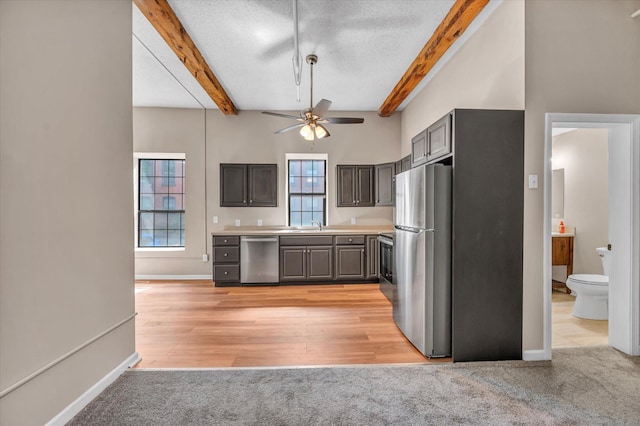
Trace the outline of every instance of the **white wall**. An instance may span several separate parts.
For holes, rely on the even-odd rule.
[[[156,253],[136,252],[136,275],[211,275],[211,262],[202,263],[202,256],[211,244],[210,232],[234,225],[236,219],[240,219],[242,226],[257,226],[257,219],[263,219],[263,226],[284,225],[286,221],[285,198],[286,170],[285,153],[328,153],[328,213],[330,225],[349,224],[352,217],[356,218],[358,225],[392,224],[392,207],[336,207],[336,164],[374,164],[400,160],[400,113],[382,119],[375,112],[331,111],[330,116],[365,117],[365,123],[350,125],[328,125],[332,137],[312,143],[302,139],[296,131],[277,135],[272,132],[291,124],[289,120],[264,115],[257,111],[240,111],[237,116],[225,116],[217,110],[207,110],[206,115],[206,158],[204,157],[205,147],[203,110],[159,108],[134,108],[134,150],[138,152],[186,152],[186,206],[187,224],[186,247],[184,252]],[[278,207],[220,207],[219,188],[219,163],[278,163],[279,181]],[[220,219],[218,224],[213,223],[214,214]],[[203,207],[206,192],[206,217]]]
[[[448,112],[455,108],[524,109],[524,0],[508,0],[503,2],[442,69],[407,106],[402,112],[402,143],[401,152],[403,156],[411,153],[411,138]]]
[[[5,391],[24,378],[132,315],[134,311],[133,284],[133,244],[131,170],[132,140],[131,95],[131,1],[98,0],[87,2],[46,0],[25,2],[1,0],[0,6],[0,220],[0,391]],[[134,353],[134,327],[132,320],[0,398],[0,425],[42,425],[56,415],[84,392]]]
[[[564,169],[564,225],[577,229],[574,241],[574,264],[573,273],[603,274],[602,263],[595,250],[596,247],[606,246],[608,242],[608,219],[609,215],[608,186],[608,131],[604,129],[579,129],[553,137],[553,168]],[[566,282],[566,268],[562,266],[554,266],[554,279]]]
[[[534,174],[544,176],[545,113],[589,113],[640,114],[640,20],[629,18],[632,13],[640,8],[640,0],[594,1],[557,0],[553,1],[525,1],[525,92],[526,96],[525,117],[525,175]],[[549,285],[543,281],[543,233],[544,197],[543,190],[525,190],[524,243],[524,350],[543,350],[543,291]]]

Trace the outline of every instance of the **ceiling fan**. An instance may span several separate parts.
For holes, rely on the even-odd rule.
[[[324,99],[320,100],[317,105],[313,108],[313,66],[317,63],[318,57],[312,54],[306,57],[306,61],[310,66],[310,107],[300,112],[299,116],[288,115],[274,112],[263,111],[264,114],[291,119],[298,121],[299,123],[293,125],[279,130],[274,133],[277,134],[300,128],[300,134],[304,139],[312,141],[331,136],[324,124],[356,124],[365,122],[363,118],[340,117],[323,117],[331,105],[331,101]]]

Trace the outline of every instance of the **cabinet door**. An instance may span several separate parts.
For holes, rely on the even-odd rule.
[[[310,280],[331,280],[333,277],[333,247],[329,246],[317,247],[311,246],[307,248],[307,278]]]
[[[280,247],[280,281],[301,281],[306,279],[306,247]]]
[[[451,153],[451,115],[447,114],[428,128],[426,131],[427,139],[427,152],[426,161],[430,161],[448,154]]]
[[[352,206],[356,206],[356,166],[351,166],[337,165],[337,194],[336,198],[338,207]]]
[[[248,206],[253,207],[277,207],[277,187],[278,183],[277,168],[277,164],[250,164],[248,167]]]
[[[220,164],[220,207],[239,207],[247,205],[247,184],[246,186],[247,166],[244,164]]]
[[[395,166],[394,175],[402,172],[402,160],[399,160],[395,162]]]
[[[357,166],[356,171],[357,175],[356,198],[356,205],[360,207],[373,206],[375,205],[374,192],[374,166],[370,165],[371,166]]]
[[[401,161],[401,171],[403,172],[408,170],[411,169],[411,155],[408,155],[399,161]]]
[[[376,199],[375,206],[388,206],[393,205],[393,197],[394,183],[393,179],[395,168],[395,163],[383,163],[375,166],[375,187]]]
[[[414,167],[424,163],[427,161],[426,130],[421,132],[417,135],[413,137],[411,142],[412,144],[411,163],[411,167]]]
[[[370,235],[366,237],[366,258],[367,262],[366,275],[365,279],[373,279],[377,278],[378,274],[379,245],[376,235]]]
[[[363,244],[359,246],[336,246],[336,280],[363,280],[365,277],[365,249]]]

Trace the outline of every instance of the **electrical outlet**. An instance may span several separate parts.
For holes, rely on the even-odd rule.
[[[208,262],[209,258],[209,255],[207,254],[203,254],[202,259],[203,262]]]
[[[537,189],[538,187],[538,175],[529,175],[528,178],[528,185],[529,189]]]
[[[213,223],[216,224],[217,224],[219,219],[218,220],[218,216],[213,216]]]
[[[257,219],[257,226],[262,226],[263,224],[263,223],[262,219]]]
[[[240,223],[240,219],[235,219],[235,226],[239,227],[241,222]]]
[[[351,224],[354,225],[356,224],[356,219],[357,218],[353,217],[351,219]]]

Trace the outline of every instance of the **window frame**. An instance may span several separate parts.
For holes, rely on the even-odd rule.
[[[187,229],[185,225],[184,229],[185,237],[184,246],[139,247],[139,200],[140,196],[139,189],[139,164],[140,160],[184,160],[186,169],[186,157],[185,153],[162,153],[134,152],[133,157],[134,205],[133,213],[134,219],[134,251],[139,252],[151,252],[155,251],[174,252],[181,252],[185,251],[187,242],[186,235]],[[186,189],[183,189],[184,193],[183,198],[183,210],[179,210],[185,215],[183,216],[186,222]],[[164,178],[164,176],[159,176]]]
[[[285,175],[285,222],[287,226],[292,226],[290,222],[290,210],[289,201],[290,197],[289,184],[289,160],[320,160],[325,162],[325,187],[324,212],[325,222],[323,226],[328,226],[330,222],[329,207],[330,186],[329,169],[329,163],[328,154],[324,153],[320,154],[300,153],[285,153],[285,165],[284,169]]]

